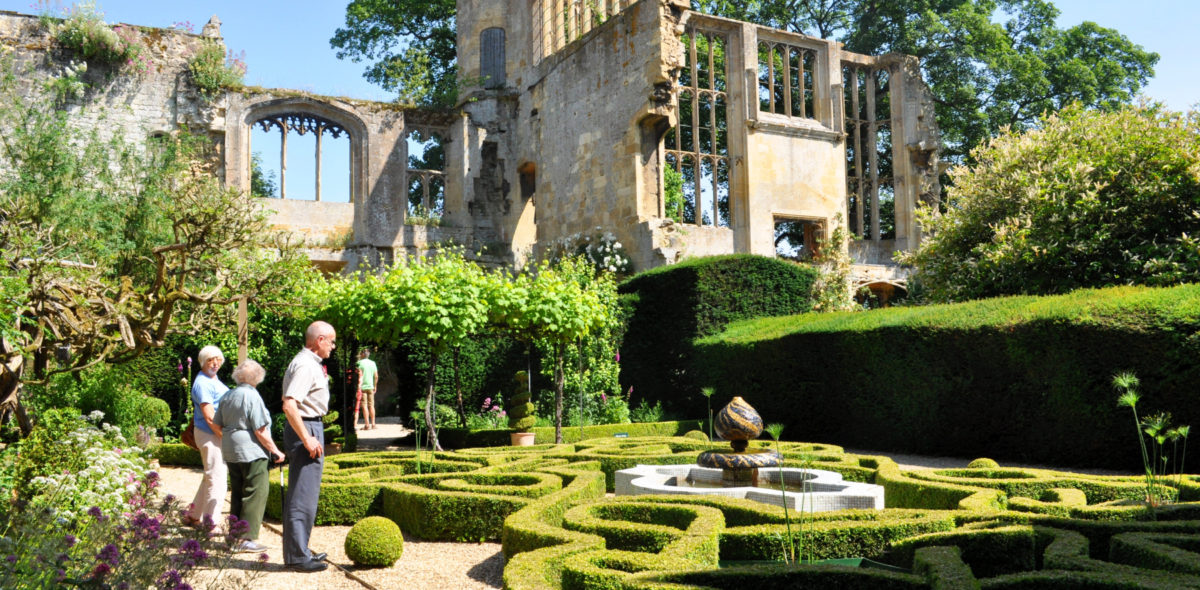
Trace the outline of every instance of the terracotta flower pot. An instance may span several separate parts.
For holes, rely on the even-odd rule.
[[[535,439],[535,434],[531,432],[515,432],[510,434],[512,446],[530,446],[534,445]]]

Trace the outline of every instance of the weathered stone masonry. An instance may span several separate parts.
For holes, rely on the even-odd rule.
[[[733,252],[773,255],[775,222],[802,219],[826,235],[840,215],[861,238],[848,246],[859,261],[886,266],[892,251],[913,248],[921,236],[912,214],[918,201],[937,199],[937,134],[928,93],[913,58],[846,53],[838,43],[695,13],[681,0],[459,0],[458,5],[458,62],[464,80],[473,81],[454,110],[439,112],[283,90],[250,89],[203,102],[189,82],[185,64],[204,36],[162,29],[140,29],[156,67],[142,77],[89,69],[89,108],[76,107],[79,122],[140,139],[183,126],[209,134],[221,147],[227,184],[249,190],[251,128],[257,123],[335,130],[350,137],[350,203],[268,199],[276,224],[304,236],[315,262],[330,270],[384,262],[450,242],[462,244],[492,265],[517,262],[555,242],[600,230],[614,233],[639,270],[698,255]],[[18,62],[35,68],[28,84],[58,74],[71,57],[53,46],[34,17],[0,12],[0,36]],[[436,203],[442,224],[407,224],[410,183],[444,183],[444,200]],[[408,135],[414,132],[442,137],[447,163],[442,171],[408,170]],[[668,213],[663,178],[668,166],[685,176],[685,207]],[[881,202],[894,201],[894,219],[881,231]],[[893,267],[879,266],[874,280],[895,280]],[[220,43],[218,21],[205,34]]]

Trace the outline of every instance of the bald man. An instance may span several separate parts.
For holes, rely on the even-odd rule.
[[[305,346],[292,360],[284,376],[282,386],[282,408],[289,424],[284,428],[283,445],[289,460],[289,476],[283,516],[283,562],[291,569],[304,572],[320,571],[327,568],[324,553],[313,554],[308,545],[315,520],[323,468],[323,417],[327,413],[330,395],[327,377],[321,363],[330,356],[335,346],[336,332],[327,322],[316,321],[309,326],[305,334]]]

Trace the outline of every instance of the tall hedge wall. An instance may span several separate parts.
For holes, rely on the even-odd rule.
[[[749,318],[788,315],[810,311],[812,307],[811,289],[818,272],[811,267],[757,255],[729,255],[691,259],[678,264],[651,270],[631,278],[618,287],[628,315],[627,330],[621,349],[622,359],[621,383],[624,390],[634,386],[634,399],[660,400],[670,409],[693,416],[703,413],[704,401],[699,395],[700,384],[692,371],[695,338],[717,333],[732,321]]]
[[[1171,288],[1125,287],[1078,291],[1064,296],[999,298],[959,304],[753,320],[731,325],[725,333],[699,340],[689,369],[702,384],[715,386],[721,394],[744,396],[769,421],[783,421],[794,436],[892,452],[912,452],[963,457],[984,456],[1013,461],[1137,470],[1141,461],[1130,410],[1117,405],[1111,378],[1116,371],[1135,371],[1142,381],[1139,416],[1158,411],[1171,411],[1175,424],[1200,425],[1200,285],[1187,285]]]

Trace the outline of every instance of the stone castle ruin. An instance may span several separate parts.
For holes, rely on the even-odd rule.
[[[457,8],[458,64],[465,86],[456,108],[438,111],[285,90],[249,88],[205,100],[190,83],[186,60],[202,42],[221,42],[216,17],[198,36],[178,30],[138,28],[152,54],[152,70],[137,77],[91,67],[85,76],[91,85],[77,121],[139,139],[184,127],[205,132],[218,144],[226,184],[249,191],[251,179],[251,135],[254,128],[280,134],[280,198],[264,200],[277,225],[304,235],[312,261],[329,271],[380,263],[449,243],[460,243],[486,263],[509,264],[600,232],[620,242],[635,271],[671,263],[685,257],[738,252],[775,256],[777,228],[790,227],[799,251],[810,252],[842,219],[855,238],[848,244],[861,284],[903,285],[903,273],[891,262],[891,252],[913,248],[921,237],[913,214],[918,202],[938,199],[938,135],[930,95],[914,58],[900,55],[868,56],[845,52],[839,43],[693,12],[684,0],[459,0]],[[310,181],[287,176],[287,138],[314,138],[319,161],[323,140],[349,138],[349,201],[322,200],[321,165],[317,163],[314,199],[288,199],[286,187]],[[0,12],[0,36],[12,56],[42,78],[58,75],[73,57],[55,45],[34,16]],[[444,153],[440,169],[418,169],[409,148],[434,138]]]

